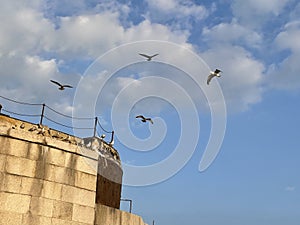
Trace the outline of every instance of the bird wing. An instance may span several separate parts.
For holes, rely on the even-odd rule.
[[[208,86],[211,80],[215,75],[214,74],[210,74],[207,79],[207,84]]]
[[[153,124],[153,120],[151,118],[147,118],[145,119],[151,122],[151,124]]]
[[[145,119],[145,117],[141,115],[137,115],[139,116],[136,116],[136,118],[140,118]]]
[[[140,53],[138,54],[149,59],[150,57],[151,59],[151,56],[144,54]]]
[[[149,57],[151,57],[152,58],[160,54],[155,54]]]
[[[74,88],[72,86],[68,85],[63,85],[63,87],[72,88]]]
[[[222,70],[217,69],[215,71],[216,75],[217,74],[223,71],[220,71]]]
[[[58,82],[53,80],[50,80],[51,82],[59,86],[63,86]]]

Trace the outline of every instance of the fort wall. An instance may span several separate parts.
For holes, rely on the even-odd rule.
[[[91,148],[86,147],[84,142],[90,140],[83,140],[43,126],[39,126],[2,115],[0,115],[0,225],[106,225],[110,224],[119,225],[123,224],[144,225],[141,218],[135,215],[119,210],[121,190],[122,171],[121,164],[117,151],[103,142],[96,141],[105,152],[100,153],[93,149],[95,145],[91,143]],[[109,176],[107,180],[106,174],[113,174],[113,181]],[[121,221],[115,224],[114,221]]]

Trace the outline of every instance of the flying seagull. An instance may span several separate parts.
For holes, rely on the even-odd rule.
[[[139,55],[140,55],[147,58],[147,61],[151,61],[153,57],[157,56],[159,54],[155,54],[151,56],[145,54],[139,53]]]
[[[223,72],[221,70],[217,69],[215,71],[211,71],[207,79],[207,84],[208,86],[212,78],[216,76],[216,77],[220,77],[220,75],[221,77],[220,72]]]
[[[146,118],[142,115],[138,115],[138,116],[135,117],[137,118],[141,118],[141,121],[145,123],[147,120],[151,122],[153,125],[153,122],[151,118]]]
[[[63,85],[56,81],[52,80],[50,80],[51,82],[59,86],[58,90],[59,89],[60,90],[64,90],[66,88],[74,88],[72,86],[68,85]]]

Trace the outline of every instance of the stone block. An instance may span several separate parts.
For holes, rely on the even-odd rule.
[[[81,156],[69,153],[66,153],[65,167],[71,168],[79,171],[91,174],[97,174],[98,164],[97,160],[95,160]]]
[[[57,183],[49,181],[44,181],[41,196],[43,197],[56,200],[61,200],[62,190],[62,184]]]
[[[78,222],[73,221],[72,224],[73,225],[90,225],[90,224]],[[94,224],[93,223],[93,225],[94,225]]]
[[[49,151],[48,149],[45,159],[46,157],[46,162],[50,164],[56,165],[64,167],[65,165],[65,157],[66,153],[61,150],[60,150],[53,148],[49,148]]]
[[[3,173],[2,183],[1,181],[0,185],[0,189],[1,191],[5,191],[15,193],[19,193],[21,188],[21,177],[19,176],[8,174]]]
[[[18,194],[8,193],[4,192],[0,192],[0,209],[1,211],[5,211],[19,213],[27,213],[29,209],[31,198],[31,196]]]
[[[30,213],[33,215],[41,216],[46,217],[52,217],[53,207],[53,202],[54,200],[44,198],[40,197],[33,197],[31,198],[30,209]]]
[[[53,217],[56,218],[63,220],[67,220],[71,221],[72,220],[73,204],[71,203],[59,201],[55,201],[53,207]]]
[[[94,224],[94,221],[95,211],[93,207],[89,207],[80,205],[74,204],[73,209],[73,215],[72,220],[75,221],[88,224]]]
[[[4,172],[5,170],[6,156],[7,155],[4,155],[0,154],[0,172]]]
[[[0,211],[0,225],[21,225],[22,223],[22,214],[17,213],[13,213],[9,212]]]
[[[95,192],[71,186],[65,185],[63,185],[62,192],[62,201],[64,201],[81,205],[86,206],[94,207],[95,203]]]
[[[28,144],[27,142],[23,142],[19,140],[10,141],[12,140],[9,138],[5,138],[4,142],[2,146],[4,146],[4,151],[2,152],[8,155],[19,157],[26,157],[28,149]]]
[[[6,172],[8,173],[25,176],[31,177],[35,177],[36,165],[36,161],[31,160],[29,159],[12,156],[7,156],[6,165]]]
[[[70,220],[64,220],[56,218],[52,218],[52,225],[73,225],[73,222]]]
[[[8,138],[1,136],[0,137],[0,146],[2,146],[0,149],[0,153],[1,155],[5,155],[6,153],[7,146],[6,143],[8,143],[7,140]],[[1,132],[2,124],[1,126],[0,124],[0,134]],[[1,119],[1,115],[0,113],[0,117]]]
[[[52,223],[51,218],[40,216],[30,214],[26,214],[24,215],[23,216],[22,221],[22,225],[26,224],[31,225],[52,225]]]
[[[74,170],[70,169],[71,168],[62,167],[54,165],[47,164],[45,168],[45,179],[51,181],[64,184],[73,185],[74,185],[75,179],[74,174]]]
[[[127,224],[136,225],[140,225],[144,224],[141,217],[138,216],[124,211],[119,211],[121,219],[121,224]]]
[[[48,147],[43,146],[33,143],[29,143],[28,150],[26,157],[26,158],[37,161],[39,160],[43,160],[45,151],[46,151]]]
[[[92,225],[90,224],[84,223],[73,221],[72,220],[72,225]],[[93,223],[93,225],[94,225],[94,224]]]
[[[96,207],[95,221],[95,225],[109,224],[120,225],[122,224],[120,210],[114,208],[99,204],[97,204]]]
[[[29,195],[34,196],[41,196],[42,191],[43,187],[43,180],[35,178],[26,177],[22,177],[21,182],[21,184],[20,193]]]
[[[4,179],[5,173],[4,173],[0,171],[0,191],[1,189],[2,183]]]
[[[46,163],[46,162],[42,160],[38,160],[37,162],[36,160],[36,165],[35,178],[41,179],[45,179]]]
[[[75,174],[75,186],[78,187],[89,190],[94,191],[96,190],[96,185],[97,179],[96,175],[92,175],[92,174],[85,173],[78,171],[76,171]]]

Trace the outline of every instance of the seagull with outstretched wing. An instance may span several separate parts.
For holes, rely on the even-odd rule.
[[[156,54],[152,55],[152,56],[140,53],[138,54],[148,59],[147,60],[147,61],[151,61],[153,57],[157,56],[159,54]]]
[[[59,89],[60,90],[65,90],[65,88],[73,88],[73,87],[69,85],[65,85],[64,83],[64,85],[59,83],[59,82],[52,80],[50,80],[51,82],[59,86],[58,90]]]
[[[136,118],[140,118],[143,123],[144,121],[144,123],[148,121],[152,123],[150,124],[153,124],[153,122],[151,118],[146,118],[142,115],[138,115],[137,117],[136,115]]]
[[[207,84],[208,86],[213,77],[220,77],[220,75],[221,77],[220,72],[223,72],[221,70],[217,69],[215,71],[211,71],[207,79]]]

